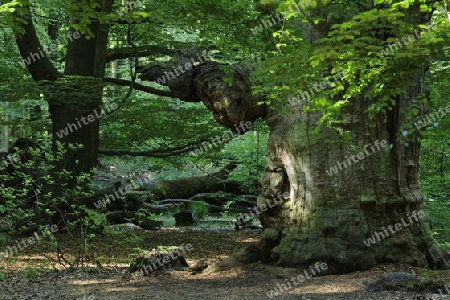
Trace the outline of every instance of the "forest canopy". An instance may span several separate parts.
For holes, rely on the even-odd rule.
[[[231,223],[228,229],[253,228],[263,230],[259,241],[232,256],[242,263],[262,262],[286,266],[307,267],[323,261],[327,266],[324,275],[366,270],[379,264],[394,262],[432,269],[449,267],[441,250],[450,248],[447,215],[450,161],[447,138],[450,125],[450,7],[448,1],[405,0],[393,1],[245,1],[145,1],[83,0],[51,1],[0,1],[0,122],[2,126],[0,176],[0,220],[9,225],[0,228],[5,235],[30,235],[44,225],[56,224],[59,229],[53,241],[60,259],[63,255],[59,247],[62,231],[70,235],[81,232],[80,241],[91,235],[103,234],[114,224],[132,223],[150,231],[169,225],[193,225],[209,215]],[[378,240],[375,247],[365,242],[384,228],[420,211],[422,216],[398,234]],[[86,245],[70,264],[80,260],[91,263]]]

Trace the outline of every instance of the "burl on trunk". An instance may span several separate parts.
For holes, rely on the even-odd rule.
[[[367,126],[363,99],[348,107],[345,112],[351,121],[352,141],[343,143],[336,132],[322,129],[319,134],[311,132],[319,116],[302,110],[303,103],[299,103],[294,107],[295,113],[290,115],[282,115],[276,112],[265,117],[271,129],[268,145],[269,159],[262,182],[263,190],[258,199],[258,204],[263,204],[278,193],[289,192],[289,198],[275,208],[267,211],[261,217],[266,227],[277,230],[276,240],[272,231],[265,235],[266,241],[281,241],[269,251],[270,259],[287,266],[307,266],[318,261],[326,262],[328,266],[327,273],[337,273],[368,269],[377,264],[390,262],[405,263],[421,267],[441,268],[446,266],[441,253],[433,239],[429,219],[424,207],[424,200],[419,187],[418,177],[420,145],[416,142],[405,142],[396,139],[398,129],[404,120],[408,102],[403,97],[397,97],[397,109],[379,114],[376,118],[376,127]],[[418,87],[413,87],[408,92],[413,94]]]

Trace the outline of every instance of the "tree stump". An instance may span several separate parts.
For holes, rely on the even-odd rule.
[[[181,212],[174,214],[175,220],[176,221],[175,226],[189,226],[197,224],[193,217],[191,212],[189,211],[184,211],[182,212]]]

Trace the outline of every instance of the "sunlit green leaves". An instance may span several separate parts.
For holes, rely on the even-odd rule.
[[[341,109],[347,101],[358,101],[355,99],[373,99],[374,104],[368,107],[367,113],[371,116],[394,107],[394,99],[409,85],[411,76],[424,61],[438,55],[438,51],[445,45],[450,45],[448,36],[450,32],[445,14],[439,15],[441,8],[432,21],[432,30],[424,29],[431,26],[418,22],[417,14],[430,11],[430,6],[426,6],[423,1],[417,4],[418,0],[390,1],[373,1],[377,7],[360,13],[354,13],[359,8],[351,6],[353,2],[336,2],[329,6],[320,8],[328,14],[327,21],[332,24],[328,35],[311,47],[304,47],[309,44],[300,31],[295,30],[297,23],[286,23],[283,29],[290,32],[284,35],[279,31],[272,35],[284,46],[273,61],[266,61],[264,68],[266,76],[258,72],[267,86],[272,79],[274,90],[261,86],[257,87],[254,91],[270,93],[267,98],[280,104],[275,106],[279,109],[292,97],[303,91],[308,91],[312,84],[321,82],[323,73],[330,69],[348,71],[347,76],[342,80],[331,85],[313,97],[320,99],[334,99],[326,109],[327,101],[314,101],[303,109],[323,109],[321,124],[328,126],[339,123]],[[306,21],[300,12],[291,9],[292,1],[282,1],[278,11],[289,11],[288,20]],[[312,8],[310,17],[307,22],[314,23],[315,12]],[[290,86],[288,90],[279,89],[280,86]],[[418,30],[421,37],[417,37],[414,30]],[[294,37],[300,38],[294,42]],[[338,106],[332,106],[335,101]],[[433,27],[440,23],[440,27]],[[395,77],[395,84],[391,83]]]
[[[421,4],[420,7],[420,11],[423,12],[431,12],[432,10],[432,8],[425,4]]]

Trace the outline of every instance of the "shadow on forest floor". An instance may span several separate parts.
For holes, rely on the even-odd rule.
[[[136,252],[135,247],[150,250],[162,246],[177,246],[190,243],[194,249],[185,255],[188,265],[203,259],[210,265],[228,256],[248,243],[258,241],[260,232],[247,230],[237,232],[230,230],[201,230],[169,228],[157,231],[148,231],[137,233],[144,239],[135,243],[131,242],[125,243],[121,240],[99,235],[89,241],[88,255],[91,259],[96,258],[95,263],[71,272],[56,272],[50,259],[46,259],[43,255],[55,258],[55,254],[40,246],[32,247],[19,254],[0,262],[0,273],[7,275],[0,283],[0,300],[25,299],[194,299],[252,299],[269,299],[268,293],[276,288],[280,295],[272,299],[393,299],[449,299],[446,295],[441,296],[423,292],[374,290],[368,288],[368,283],[372,282],[382,274],[390,272],[406,272],[420,274],[422,270],[410,266],[394,264],[378,266],[368,271],[337,275],[314,277],[297,284],[292,284],[280,293],[279,287],[293,277],[302,274],[303,270],[292,268],[283,268],[256,263],[248,265],[235,265],[227,270],[213,273],[204,272],[196,275],[191,275],[185,271],[168,270],[157,276],[149,276],[137,279],[126,274],[131,259],[129,253]],[[74,258],[80,243],[70,239],[70,236],[61,235],[63,253],[69,258]],[[449,282],[450,271],[439,271],[429,275]],[[8,244],[2,244],[0,249],[4,249]]]

